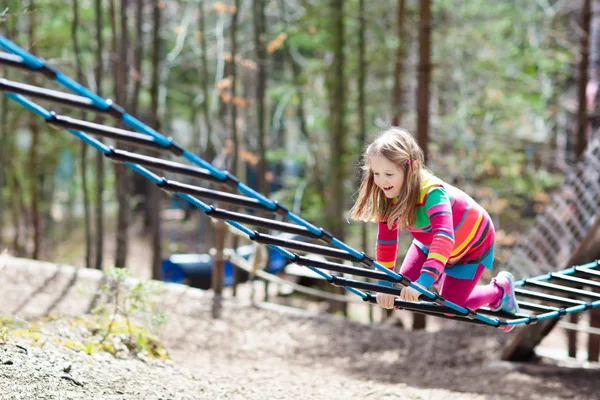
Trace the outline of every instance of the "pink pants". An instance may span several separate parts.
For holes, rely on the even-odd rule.
[[[439,294],[446,299],[455,304],[472,309],[477,309],[484,306],[498,303],[503,293],[501,289],[493,283],[477,286],[477,284],[486,267],[480,263],[472,279],[461,279],[455,278],[443,273],[436,284],[440,290]],[[400,273],[413,281],[417,280],[421,272],[421,269],[428,256],[415,246],[411,246],[401,266]]]

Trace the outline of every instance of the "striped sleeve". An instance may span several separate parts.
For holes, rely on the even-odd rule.
[[[421,272],[417,282],[429,289],[438,278],[446,265],[453,249],[455,241],[452,214],[452,209],[450,199],[446,191],[443,187],[437,187],[430,190],[427,195],[424,207],[426,212],[429,217],[433,237],[426,260],[423,265]]]
[[[378,228],[376,244],[376,261],[382,265],[394,271],[397,256],[398,244],[398,228],[396,223],[389,229],[386,222],[378,222]]]

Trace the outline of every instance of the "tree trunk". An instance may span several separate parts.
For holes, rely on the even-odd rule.
[[[125,76],[127,69],[127,23],[126,6],[127,0],[121,0],[119,17],[121,34],[117,32],[115,0],[111,0],[110,4],[111,22],[111,27],[113,39],[112,44],[113,61],[112,65],[113,71],[113,82],[114,86],[113,91],[117,104],[122,105],[126,105],[126,97]],[[115,266],[119,268],[125,268],[127,264],[127,258],[129,238],[128,236],[130,217],[129,194],[129,176],[128,171],[124,164],[118,163],[114,165],[115,177],[115,188],[118,205],[118,211],[116,233],[116,243]],[[128,149],[124,145],[123,148]]]
[[[330,114],[329,129],[331,133],[330,140],[330,182],[329,186],[331,191],[326,198],[336,200],[325,202],[328,216],[328,227],[338,239],[343,240],[344,234],[344,220],[343,216],[344,210],[343,204],[345,198],[344,187],[345,171],[346,135],[344,119],[346,106],[344,66],[345,62],[344,51],[345,40],[343,0],[330,0],[331,22],[331,31],[330,35],[332,42],[333,60],[328,75],[329,103]]]
[[[208,79],[208,60],[205,23],[206,19],[204,7],[205,7],[205,2],[200,2],[199,7],[199,19],[200,41],[202,54],[201,55],[201,86],[204,96],[204,100],[202,106],[203,118],[206,131],[206,146],[204,150],[204,153],[207,159],[213,159],[216,155],[216,149],[213,141],[212,132],[212,126],[210,112],[210,95]]]
[[[206,30],[205,26],[206,20],[205,10],[206,2],[199,2],[199,29],[201,52],[201,72],[200,76],[201,88],[204,98],[202,104],[202,113],[206,136],[206,141],[203,149],[200,142],[200,132],[196,144],[198,147],[198,152],[204,154],[204,158],[208,160],[213,160],[217,153],[213,138],[213,132],[210,112],[211,98],[211,92],[209,89],[209,80],[208,59],[206,35]],[[210,248],[214,243],[214,235],[211,234],[210,223],[210,218],[201,212],[199,216],[200,234],[200,241],[204,244],[206,248]]]
[[[587,145],[587,127],[588,121],[586,95],[586,91],[588,83],[588,67],[589,63],[590,41],[591,9],[591,0],[584,0],[582,15],[582,23],[580,47],[581,58],[579,64],[578,100],[578,127],[576,148],[575,150],[577,159],[582,155]]]
[[[143,38],[143,23],[144,17],[143,12],[144,0],[136,0],[135,19],[135,37],[134,41],[135,45],[133,59],[133,69],[130,78],[133,82],[133,87],[129,96],[128,110],[132,115],[136,116],[138,112],[139,100],[139,95],[141,90],[142,76],[142,62],[144,49],[143,46],[144,41]]]
[[[365,146],[367,126],[366,119],[366,102],[365,83],[367,74],[366,47],[366,39],[365,34],[366,28],[364,0],[359,0],[359,27],[358,31],[359,47],[359,51],[358,80],[357,84],[358,88],[358,107],[359,129],[358,142],[361,148]],[[366,252],[368,247],[367,228],[367,224],[361,224],[361,244],[362,250]],[[356,187],[358,187],[362,178],[362,170],[358,170],[356,182]]]
[[[358,54],[359,58],[358,73],[358,108],[359,128],[358,141],[360,148],[364,147],[366,140],[367,123],[366,106],[366,85],[365,85],[367,74],[366,47],[366,28],[365,5],[365,0],[359,0],[358,20],[359,20],[358,36],[359,44]],[[366,223],[360,224],[361,230],[361,249],[365,254],[369,254],[368,227]],[[370,322],[374,322],[373,308],[373,304],[369,304],[369,318]],[[357,174],[356,187],[359,187],[362,176],[362,170],[359,169]],[[357,160],[359,165],[361,160]]]
[[[7,118],[8,112],[7,108],[8,104],[8,98],[5,96],[1,96],[0,103],[0,160],[7,160],[8,140],[8,127]],[[4,235],[5,219],[4,221],[5,210],[8,208],[4,190],[0,190],[0,251],[4,250]],[[7,168],[3,166],[0,170],[0,188],[3,188],[7,186]],[[1,76],[6,79],[6,71]]]
[[[25,234],[23,232],[24,224],[21,219],[25,219],[26,213],[25,207],[23,203],[23,197],[19,194],[24,191],[15,172],[10,174],[9,196],[9,200],[11,207],[11,212],[14,234],[11,242],[11,246],[17,257],[26,257],[26,251],[24,241]]]
[[[430,0],[421,0],[420,5],[419,44],[418,88],[417,91],[417,137],[419,144],[423,150],[425,157],[427,161],[428,148],[429,104],[429,99],[431,75],[430,50],[431,48],[431,21]],[[426,316],[422,314],[413,313],[413,330],[426,328]]]
[[[238,116],[238,110],[234,100],[237,95],[238,80],[237,73],[237,66],[236,61],[238,50],[237,32],[241,0],[234,0],[235,12],[233,13],[231,25],[231,73],[232,83],[231,87],[232,95],[232,101],[230,105],[231,117],[230,129],[234,147],[232,171],[229,171],[237,176],[239,168],[239,158],[240,146],[238,134],[237,120]]]
[[[236,99],[238,91],[238,74],[236,61],[238,53],[238,44],[237,35],[241,2],[240,0],[235,0],[235,11],[232,18],[231,31],[231,53],[232,101],[230,105],[231,115],[231,128],[234,150],[232,161],[231,171],[233,175],[238,176],[240,170],[239,166],[240,140],[238,133],[238,109]],[[236,268],[234,272],[233,297],[237,295],[237,285],[239,278],[239,270]],[[233,237],[233,246],[235,249],[237,242],[237,238]],[[223,237],[223,248],[225,241],[226,235],[224,232]],[[227,229],[224,225],[217,228],[226,230]],[[219,273],[223,276],[224,270]],[[224,269],[224,265],[219,266]]]
[[[399,126],[401,122],[403,100],[402,91],[402,76],[404,69],[404,62],[406,43],[406,36],[404,27],[406,10],[405,4],[405,0],[398,0],[397,15],[397,45],[394,64],[393,90],[392,103],[392,124],[395,126]]]
[[[233,100],[237,93],[237,70],[236,61],[238,47],[237,36],[238,23],[240,8],[240,0],[235,0],[234,5],[235,9],[232,17],[230,34],[231,48],[230,75],[232,80],[231,91],[231,96],[232,100],[229,104],[230,110],[230,119],[231,141],[233,149],[229,159],[230,149],[227,140],[221,154],[221,164],[213,162],[218,168],[227,170],[236,176],[238,169],[239,147],[239,139],[237,133],[237,107]],[[221,314],[221,301],[224,283],[224,260],[223,253],[225,246],[227,232],[227,228],[224,222],[220,220],[215,224],[215,241],[216,255],[215,253],[212,281],[212,289],[214,293],[214,300],[212,314],[213,318],[219,318]],[[233,290],[236,296],[235,284]]]
[[[332,14],[330,35],[332,42],[333,60],[328,76],[328,82],[330,110],[330,184],[331,191],[325,200],[327,213],[328,227],[333,235],[340,240],[344,241],[344,203],[346,198],[344,186],[346,167],[345,163],[346,153],[346,136],[345,117],[346,105],[344,68],[345,64],[344,50],[345,38],[344,4],[343,0],[330,0],[330,10]],[[333,312],[340,311],[347,316],[347,304],[336,302],[330,306]],[[334,287],[333,293],[344,293],[344,288]]]
[[[90,269],[92,265],[91,253],[92,247],[92,240],[91,223],[89,190],[87,178],[87,154],[89,145],[82,141],[81,148],[80,170],[82,182],[82,189],[84,216],[85,257],[85,266]],[[73,17],[71,33],[73,42],[73,46],[76,64],[76,80],[82,84],[84,78],[81,59],[81,54],[78,35],[80,29],[79,22],[79,0],[72,0],[73,13]],[[80,118],[85,119],[85,114],[83,111]]]
[[[325,189],[325,183],[323,177],[324,173],[319,152],[319,145],[318,141],[314,139],[308,129],[306,116],[304,90],[301,77],[301,68],[294,60],[291,54],[291,49],[287,40],[285,40],[283,49],[285,58],[290,65],[292,72],[292,80],[296,93],[297,98],[296,117],[298,119],[299,129],[306,142],[309,144],[314,156],[314,164],[311,169],[310,180],[313,184],[322,201],[325,201],[326,196]],[[286,8],[286,0],[280,0],[279,7],[281,11],[281,17],[285,31],[289,30],[285,12]]]
[[[8,160],[8,155],[11,154],[12,144],[11,136],[9,135],[8,118],[8,107],[9,102],[7,96],[0,96],[0,160]],[[0,189],[0,252],[4,250],[4,241],[3,230],[5,226],[5,210],[10,210],[9,196],[6,195],[6,191]],[[9,180],[8,169],[4,165],[0,170],[0,188],[3,188],[9,185]],[[6,20],[5,24],[0,25],[0,33],[7,37],[11,37],[11,26],[15,25],[10,23],[10,22]],[[8,68],[3,68],[1,77],[8,79]]]
[[[39,152],[40,142],[40,129],[37,119],[31,117],[29,125],[31,133],[31,145],[29,155],[29,178],[31,202],[31,222],[33,230],[33,247],[31,253],[31,259],[39,259],[41,254],[42,238],[42,231],[40,209],[40,197],[41,173],[39,164],[40,156]],[[30,0],[29,5],[29,30],[28,34],[29,38],[30,52],[35,53],[37,45],[36,36],[36,20],[37,10],[34,0]],[[31,77],[31,83],[35,85],[37,80],[35,77]]]
[[[103,268],[104,256],[104,204],[103,200],[104,186],[104,155],[100,152],[96,152],[95,161],[95,184],[96,182],[94,220],[95,232],[95,251],[94,268],[101,270]],[[102,0],[95,0],[95,11],[96,37],[95,42],[97,43],[95,59],[95,70],[94,72],[96,84],[96,93],[101,97],[103,92],[102,88],[104,73],[104,68],[102,56],[104,49],[104,41],[102,33],[103,25],[103,15]],[[102,118],[98,115],[95,122],[102,123]]]
[[[152,278],[159,281],[161,276],[160,266],[162,259],[162,223],[160,215],[161,205],[161,193],[160,188],[148,181],[149,196],[150,218],[152,257]],[[150,112],[153,117],[153,127],[156,131],[160,129],[160,119],[158,115],[159,101],[160,66],[161,46],[162,40],[160,37],[162,6],[157,2],[154,7],[153,12],[153,39],[151,83],[151,108]],[[158,153],[153,155],[158,156]]]
[[[268,196],[268,186],[265,179],[267,170],[266,158],[265,135],[266,124],[265,117],[265,96],[267,81],[267,53],[265,44],[266,30],[266,20],[264,6],[264,0],[253,0],[254,20],[254,40],[256,51],[256,60],[258,69],[256,87],[256,108],[258,127],[257,125],[258,137],[258,152],[257,179],[257,191]]]
[[[592,0],[584,0],[582,12],[581,35],[580,47],[581,57],[579,64],[578,99],[578,127],[576,149],[576,159],[580,158],[586,149],[588,141],[588,134],[591,134],[589,126],[587,93],[590,73],[588,69],[590,62],[590,39],[592,12]],[[588,350],[588,361],[598,361],[598,353],[599,343],[598,338],[594,335],[589,335]],[[577,354],[577,331],[568,330],[568,352],[570,357],[576,358]],[[593,309],[590,313],[590,326],[598,325],[598,312]],[[572,313],[568,321],[576,324],[579,318]]]

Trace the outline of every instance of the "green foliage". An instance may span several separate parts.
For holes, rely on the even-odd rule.
[[[431,124],[430,166],[445,178],[456,178],[490,188],[516,208],[531,193],[550,190],[562,180],[548,172],[548,166],[532,167],[523,150],[529,145],[535,154],[546,150],[564,104],[560,100],[572,78],[578,36],[572,34],[573,17],[563,12],[549,12],[549,7],[561,7],[558,2],[470,0],[431,1],[433,9]],[[238,94],[250,105],[238,114],[243,148],[257,149],[254,100],[257,62],[268,66],[267,102],[271,119],[281,105],[280,121],[290,142],[281,149],[269,148],[266,156],[269,161],[296,160],[307,164],[308,176],[328,176],[330,104],[326,85],[332,54],[331,17],[328,2],[272,2],[267,6],[267,43],[284,34],[284,45],[270,53],[267,60],[255,60],[252,10],[241,9],[239,24]],[[185,27],[182,22],[199,2],[173,1],[164,10],[160,38],[161,131],[188,146],[194,127],[207,134],[198,105],[208,97],[215,143],[220,143],[231,131],[230,106],[220,101],[218,85],[230,75],[230,13],[214,7],[217,2],[205,2],[208,70],[202,68],[197,16]],[[407,1],[404,25],[407,36],[401,40],[397,34],[396,2],[369,2],[363,16],[358,16],[358,0],[345,1],[347,130],[349,154],[345,156],[347,199],[355,189],[355,164],[364,144],[359,142],[357,87],[359,18],[366,18],[366,94],[367,137],[389,124],[391,111],[401,105],[391,104],[395,53],[398,46],[405,46],[404,70],[401,77],[404,90],[402,125],[414,133],[416,120],[414,90],[418,70],[418,2]],[[15,28],[14,41],[26,48],[30,47],[27,28],[32,14],[36,23],[35,52],[70,76],[76,75],[72,33],[73,10],[71,1],[38,0],[33,11],[17,0],[6,0],[0,8],[0,29]],[[82,198],[79,168],[80,142],[65,134],[47,128],[42,122],[39,158],[47,188]],[[29,170],[30,124],[33,114],[15,105],[9,105],[4,131],[11,132],[5,144],[12,154],[5,164],[10,179],[21,182],[23,190],[18,197],[27,209],[31,201],[28,189],[35,179]],[[84,86],[94,88],[93,70],[97,47],[94,2],[83,1],[79,2],[80,26],[78,32],[85,75]],[[288,180],[285,189],[274,195],[286,205],[294,204],[302,192],[301,215],[315,222],[323,221],[323,204],[333,199],[320,197],[312,181]],[[141,77],[138,119],[149,122],[152,33],[151,6],[144,13],[144,55],[141,71],[130,71],[126,83],[131,84],[136,73]],[[107,2],[103,2],[104,12],[103,24],[105,75],[103,90],[105,97],[114,97],[112,35]],[[71,153],[76,164],[71,182],[52,182],[62,151]],[[8,201],[14,188],[5,185],[0,188],[3,209],[14,211]],[[308,143],[300,130],[300,94],[303,99],[304,124],[313,143]],[[44,101],[43,106],[76,118],[82,114]],[[114,175],[106,174],[107,198],[113,199]],[[133,16],[128,27],[131,54],[136,42]],[[125,312],[137,311],[138,300],[134,289]],[[9,71],[7,78],[27,82],[23,71]],[[38,79],[41,86],[64,90],[61,86]],[[274,121],[268,121],[270,141],[276,136]],[[208,78],[209,93],[202,93],[201,78]],[[91,168],[89,179],[92,191],[96,183]],[[312,171],[314,159],[319,160],[320,171]],[[45,208],[56,199],[47,195]],[[88,158],[88,166],[94,167],[93,157]],[[87,113],[84,119],[94,119],[93,113]]]

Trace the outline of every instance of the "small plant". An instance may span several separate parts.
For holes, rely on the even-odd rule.
[[[135,354],[146,351],[150,356],[164,358],[166,354],[150,331],[166,323],[168,318],[165,312],[159,311],[157,303],[154,299],[158,293],[158,285],[154,282],[133,281],[130,269],[111,267],[106,272],[107,283],[101,286],[100,293],[105,301],[93,310],[93,314],[101,318],[99,325],[95,332],[101,336],[99,344],[102,348],[111,348],[115,353],[115,344],[113,339],[120,338],[129,351]]]
[[[8,342],[9,327],[2,325],[0,328],[0,344],[7,344]]]

